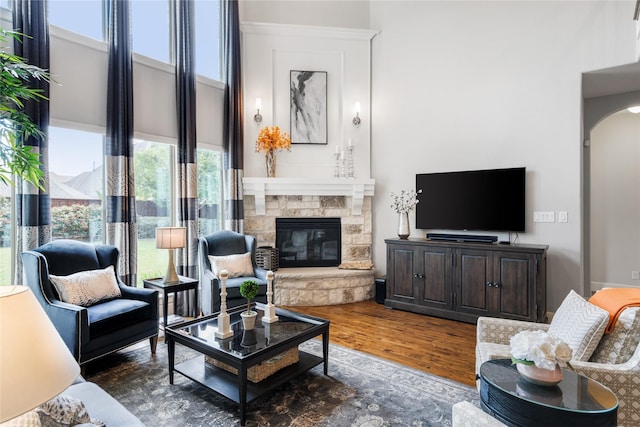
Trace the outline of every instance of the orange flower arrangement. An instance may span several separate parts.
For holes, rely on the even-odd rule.
[[[271,127],[266,127],[260,130],[256,143],[256,151],[269,153],[278,150],[285,149],[290,151],[291,143],[290,136],[285,132],[281,132],[279,126],[275,126]]]

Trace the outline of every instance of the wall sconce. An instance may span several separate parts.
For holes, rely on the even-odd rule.
[[[361,122],[361,120],[359,116],[360,109],[361,107],[360,102],[356,102],[354,108],[355,116],[352,121],[353,125],[357,128],[360,126]]]
[[[258,125],[262,120],[262,115],[260,114],[261,104],[261,98],[256,98],[256,108],[257,112],[254,116],[254,120]]]

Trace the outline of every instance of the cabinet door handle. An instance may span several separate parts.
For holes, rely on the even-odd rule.
[[[492,287],[494,286],[493,282],[487,282],[486,285],[488,287]]]
[[[420,273],[414,273],[413,277],[416,278],[422,279],[424,278],[424,274]]]

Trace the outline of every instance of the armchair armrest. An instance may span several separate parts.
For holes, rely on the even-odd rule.
[[[88,312],[85,307],[75,305],[58,300],[52,300],[44,307],[48,316],[65,343],[72,353],[75,359],[79,361],[80,351],[80,347],[89,342],[89,329]]]
[[[267,270],[266,270],[262,268],[258,267],[254,269],[255,275],[258,279],[266,281],[267,279]]]
[[[549,324],[521,321],[508,319],[484,317],[479,317],[477,323],[477,342],[488,342],[498,344],[509,345],[510,338],[519,332],[526,330],[541,330],[545,331],[549,329]]]
[[[122,295],[123,298],[143,301],[148,303],[152,314],[158,320],[158,296],[159,292],[154,289],[140,288],[119,284]]]

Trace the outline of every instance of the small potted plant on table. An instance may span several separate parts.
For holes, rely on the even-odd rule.
[[[253,280],[247,280],[241,283],[240,289],[240,293],[243,297],[247,299],[247,310],[241,313],[241,317],[243,322],[243,326],[245,330],[250,330],[254,329],[257,312],[252,310],[251,309],[251,300],[256,297],[259,291],[259,287],[257,283]]]

